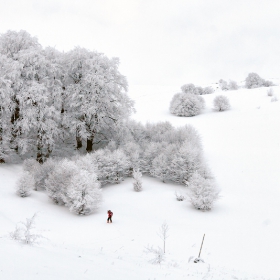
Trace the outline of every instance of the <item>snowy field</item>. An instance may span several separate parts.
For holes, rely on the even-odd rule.
[[[177,117],[169,114],[169,104],[173,95],[181,90],[177,87],[156,87],[136,86],[129,89],[129,96],[135,100],[136,113],[133,118],[144,123],[148,122],[169,121],[175,126],[191,124],[197,129],[202,139],[205,156],[221,190],[221,197],[210,212],[201,212],[194,209],[188,201],[178,202],[175,198],[174,191],[184,192],[184,187],[175,184],[163,183],[159,179],[143,177],[143,191],[139,193],[133,191],[132,179],[127,179],[119,185],[111,185],[103,187],[103,202],[101,207],[96,213],[89,216],[80,217],[70,213],[66,207],[53,205],[43,192],[33,192],[30,197],[20,198],[15,193],[15,182],[22,172],[21,165],[0,165],[0,172],[0,265],[0,280],[50,280],[63,279],[72,280],[81,279],[114,280],[211,279],[215,280],[226,279],[280,279],[280,237],[280,87],[272,87],[279,100],[271,103],[271,97],[267,97],[267,88],[221,92],[203,96],[206,102],[206,107],[200,115],[189,118]],[[41,240],[40,244],[32,246],[20,244],[10,239],[9,232],[13,231],[17,223],[31,217],[34,213],[38,213],[35,230],[47,238]],[[159,266],[148,262],[153,257],[144,251],[147,246],[163,246],[158,233],[164,221],[170,226],[166,243],[166,258]],[[220,94],[226,95],[230,99],[231,110],[223,112],[214,112],[212,103],[215,96]],[[191,258],[198,256],[203,234],[205,238],[201,256],[205,263],[194,264]],[[106,224],[106,213],[109,208],[114,212],[113,224]]]

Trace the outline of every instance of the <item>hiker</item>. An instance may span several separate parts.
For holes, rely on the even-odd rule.
[[[107,214],[108,213],[107,223],[110,223],[108,222],[112,223],[112,219],[113,213],[111,210],[108,210]]]

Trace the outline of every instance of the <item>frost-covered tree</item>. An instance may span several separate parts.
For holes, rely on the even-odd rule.
[[[24,171],[24,172],[16,184],[16,191],[17,195],[21,197],[25,197],[30,196],[32,188],[33,190],[35,186],[35,182],[34,177],[30,172]]]
[[[198,147],[191,144],[190,142],[186,141],[174,155],[169,164],[169,176],[170,180],[180,184],[186,184],[189,180],[192,175],[198,170],[203,161],[201,156],[202,150]]]
[[[152,162],[152,167],[150,171],[150,174],[155,177],[158,178],[160,178],[164,184],[169,177],[169,163],[168,158],[166,154],[161,153],[157,157],[156,156]]]
[[[130,115],[133,110],[133,102],[126,93],[127,89],[127,82],[125,77],[118,71],[119,61],[117,58],[109,59],[103,54],[91,51],[81,48],[76,48],[67,54],[67,64],[68,82],[66,90],[70,96],[67,106],[67,111],[71,125],[70,131],[76,135],[77,144],[77,148],[81,148],[83,139],[87,144],[86,149],[89,153],[93,148],[93,144],[104,140],[104,130],[113,129],[121,121]]]
[[[214,110],[219,111],[224,111],[230,109],[230,104],[229,100],[226,96],[220,95],[219,95],[215,97],[213,101]]]
[[[0,115],[1,119],[0,128],[0,162],[6,161],[13,152],[26,157],[36,154],[38,162],[42,163],[53,154],[60,155],[71,152],[73,141],[77,141],[76,147],[80,148],[84,140],[87,144],[87,151],[92,151],[94,144],[108,142],[120,128],[133,110],[133,102],[126,93],[127,89],[126,78],[118,71],[119,61],[115,58],[109,59],[103,54],[78,48],[66,53],[61,53],[50,47],[43,49],[36,39],[25,31],[10,31],[0,36]]]
[[[245,87],[249,89],[253,88],[264,87],[268,87],[273,85],[274,84],[270,81],[265,80],[262,78],[256,73],[252,73],[254,72],[250,73],[249,73],[245,80]]]
[[[219,195],[219,191],[216,186],[215,181],[212,179],[206,179],[203,177],[197,172],[195,172],[191,177],[189,181],[189,189],[190,191],[188,195],[191,202],[194,207],[199,210],[211,210],[214,202],[218,199]]]
[[[153,142],[146,142],[142,144],[143,154],[143,159],[141,162],[141,167],[140,169],[142,173],[150,173],[150,172],[152,169],[153,161],[161,152],[163,148],[163,147],[167,145],[167,143]]]
[[[57,118],[56,109],[54,105],[59,103],[57,99],[57,90],[61,88],[55,73],[57,68],[51,60],[49,60],[36,38],[32,37],[25,31],[16,32],[14,31],[9,31],[0,37],[0,44],[1,62],[3,71],[0,79],[4,77],[9,82],[7,87],[1,86],[1,99],[5,98],[8,103],[10,112],[5,112],[6,119],[9,119],[10,137],[10,148],[23,154],[32,150],[36,150],[37,154],[37,160],[43,162],[50,154],[57,139]]]
[[[124,153],[127,157],[129,164],[129,175],[132,175],[133,171],[139,169],[141,165],[141,149],[140,145],[134,142],[129,142],[123,146],[122,145],[122,149]]]
[[[137,192],[142,191],[142,174],[139,170],[139,169],[135,170],[133,172],[133,186],[135,191]]]
[[[199,96],[192,94],[180,93],[176,93],[173,97],[170,104],[170,112],[175,115],[180,116],[189,117],[198,115],[204,107],[205,105],[204,99],[200,96]]]

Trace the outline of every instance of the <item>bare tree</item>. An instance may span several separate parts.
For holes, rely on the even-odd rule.
[[[38,242],[36,241],[41,238],[45,238],[42,235],[34,233],[33,231],[35,227],[35,219],[37,214],[36,213],[30,218],[26,218],[26,221],[24,222],[20,222],[21,226],[16,225],[15,231],[10,233],[11,238],[12,238],[15,240],[20,241],[26,244],[33,245]]]
[[[166,247],[166,240],[169,236],[168,234],[169,228],[166,222],[165,222],[161,225],[160,230],[159,234],[158,232],[159,237],[163,240],[163,252],[165,255]]]

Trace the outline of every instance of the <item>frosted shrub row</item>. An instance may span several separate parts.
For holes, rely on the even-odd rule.
[[[44,188],[54,203],[67,206],[72,212],[82,215],[91,213],[98,207],[101,197],[99,185],[103,186],[109,183],[119,183],[129,176],[134,176],[134,189],[139,192],[142,188],[140,177],[142,173],[158,178],[164,182],[171,181],[188,186],[190,184],[190,196],[194,195],[191,201],[197,209],[209,210],[217,197],[218,193],[213,176],[206,165],[202,153],[202,147],[199,135],[191,125],[180,128],[175,128],[168,122],[153,124],[142,125],[131,120],[115,137],[106,148],[98,150],[85,156],[77,156],[71,159],[56,160],[50,159],[40,166],[35,160],[25,160],[24,169],[29,169],[30,173],[34,175],[35,189]],[[192,184],[195,175],[202,179]],[[195,188],[200,188],[199,198],[195,192]],[[209,190],[212,190],[211,197],[209,197]],[[200,182],[198,187],[197,182]]]
[[[73,160],[64,159],[60,160],[56,160],[50,159],[42,165],[38,164],[37,161],[31,159],[24,161],[24,172],[23,177],[21,177],[18,183],[18,193],[22,194],[23,188],[26,192],[26,196],[30,194],[30,188],[33,186],[27,182],[26,178],[33,177],[34,185],[34,190],[45,189],[49,197],[55,204],[67,206],[71,212],[80,215],[88,215],[95,211],[99,206],[102,198],[101,193],[100,184],[97,179],[95,166],[89,163],[86,157]],[[23,182],[26,182],[25,188]]]

